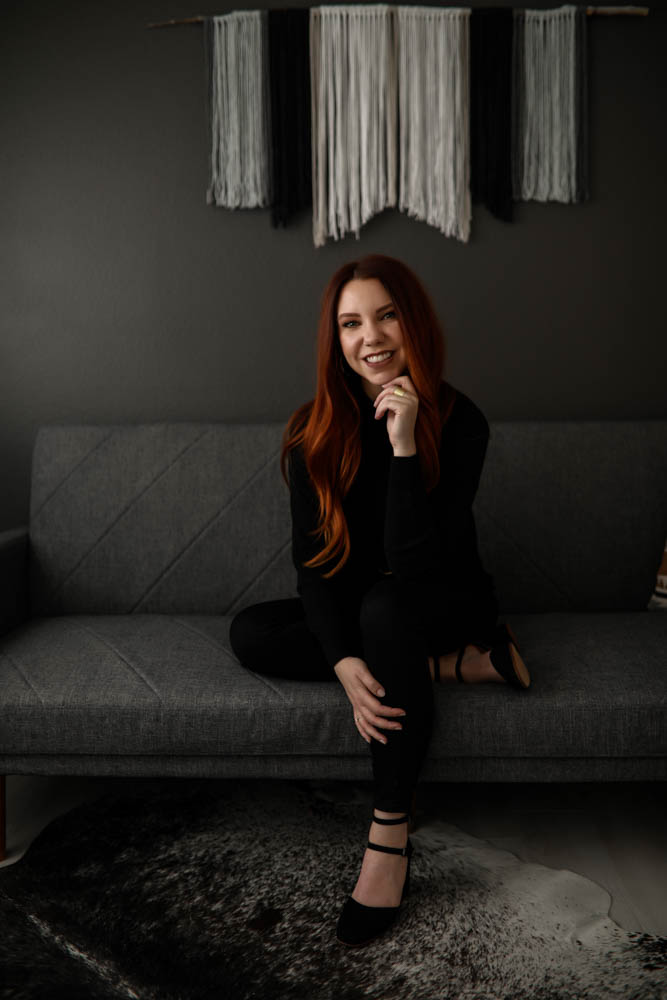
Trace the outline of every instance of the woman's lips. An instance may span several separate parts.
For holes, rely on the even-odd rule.
[[[365,358],[363,359],[370,367],[377,368],[381,367],[389,363],[393,358],[394,351],[392,351],[389,357],[382,361],[377,362],[373,363],[374,362],[369,361]]]

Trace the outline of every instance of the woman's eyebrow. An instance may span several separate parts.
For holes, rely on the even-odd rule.
[[[344,317],[351,316],[356,316],[360,315],[359,313],[350,312],[344,313],[339,314],[338,318],[340,319]],[[389,302],[376,310],[377,313],[381,312],[389,307],[393,307],[393,303]]]

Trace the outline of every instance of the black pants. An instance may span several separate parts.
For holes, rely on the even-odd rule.
[[[492,586],[481,589],[478,593],[462,592],[454,596],[436,583],[400,583],[393,576],[376,575],[355,600],[366,665],[385,690],[381,703],[404,709],[407,715],[399,718],[403,730],[381,729],[387,740],[386,745],[371,737],[370,745],[374,785],[374,807],[389,812],[408,811],[431,736],[434,700],[427,657],[455,651],[463,642],[489,645],[498,614],[498,602]],[[339,682],[331,666],[327,663],[318,640],[306,625],[301,598],[297,597],[257,603],[242,609],[231,622],[229,643],[242,665],[261,674],[300,680]]]

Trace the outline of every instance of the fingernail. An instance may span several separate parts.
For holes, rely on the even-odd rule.
[[[377,692],[378,696],[381,697],[385,696],[385,693],[384,689],[380,688]]]

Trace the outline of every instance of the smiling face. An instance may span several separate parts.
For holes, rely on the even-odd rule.
[[[404,373],[406,369],[406,360],[403,343],[403,334],[389,294],[379,279],[352,279],[343,286],[339,299],[337,314],[337,325],[340,345],[344,356],[351,368],[361,376],[364,391],[373,400],[382,389],[382,384]],[[392,352],[388,360],[374,364],[366,360],[369,356]]]

